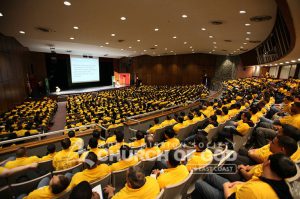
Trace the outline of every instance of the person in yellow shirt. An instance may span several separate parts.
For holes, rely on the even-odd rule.
[[[72,199],[100,199],[100,194],[92,190],[92,188],[89,182],[85,181],[82,181],[74,187],[73,188],[70,194],[69,198]]]
[[[157,180],[161,190],[162,189],[168,186],[173,185],[182,181],[187,178],[187,177],[189,174],[189,172],[186,166],[185,165],[181,165],[181,153],[177,153],[179,152],[176,150],[170,150],[168,153],[168,162],[167,160],[168,169],[164,169],[162,172],[159,170],[154,170],[153,173],[155,176],[159,176],[157,178]]]
[[[228,110],[228,115],[231,117],[233,117],[237,115],[240,111],[241,105],[240,103],[235,103],[237,104],[232,104],[229,111]]]
[[[117,162],[112,164],[111,167],[111,171],[116,171],[124,169],[129,167],[132,166],[136,165],[138,162],[138,158],[135,156],[131,156],[131,151],[130,147],[126,145],[122,145],[120,149],[120,160]]]
[[[146,131],[149,133],[154,134],[155,133],[157,129],[162,128],[160,124],[159,125],[159,120],[160,119],[156,118],[154,120],[154,125]]]
[[[186,127],[185,123],[184,125],[184,121],[183,117],[179,116],[177,120],[178,120],[178,123],[173,126],[173,131],[174,129],[175,133],[178,133],[181,129]]]
[[[89,151],[84,152],[80,157],[80,161],[82,161],[83,162],[88,154],[91,152],[95,153],[98,159],[102,159],[100,158],[104,157],[108,155],[108,153],[105,149],[101,148],[98,148],[98,143],[96,138],[92,137],[91,139],[90,137],[89,144]]]
[[[81,182],[84,181],[92,182],[96,180],[99,180],[111,172],[111,170],[109,166],[105,164],[102,164],[98,165],[98,159],[97,155],[93,152],[88,152],[88,153],[84,161],[85,163],[86,169],[80,172],[77,172],[72,178],[70,183],[69,188],[72,188]]]
[[[104,190],[108,195],[108,198],[117,199],[131,198],[150,199],[154,199],[160,192],[160,188],[158,183],[156,179],[152,177],[148,176],[146,178],[145,175],[140,167],[130,167],[127,173],[126,183],[125,187],[118,192],[118,193],[114,194],[114,188],[111,186],[106,186]]]
[[[203,115],[199,110],[200,109],[196,109],[194,119],[193,117],[193,122],[196,123],[201,121],[205,119],[204,113]]]
[[[0,178],[5,178],[12,175],[25,170],[32,169],[36,169],[38,165],[38,163],[31,163],[33,164],[24,165],[26,166],[21,166],[10,169],[8,169],[4,167],[0,167]]]
[[[111,144],[116,142],[116,137],[115,133],[117,132],[114,132],[114,134],[106,139],[105,143],[107,144]]]
[[[44,178],[39,184],[36,190],[33,191],[28,194],[29,195],[22,198],[24,199],[33,199],[40,198],[47,199],[58,198],[69,185],[70,182],[68,178],[63,175],[54,175],[51,180],[48,178]]]
[[[175,133],[173,129],[167,129],[164,133],[164,135],[166,139],[166,141],[165,142],[161,144],[160,149],[162,151],[174,149],[178,147],[179,145],[180,147],[180,141],[176,138],[175,137]]]
[[[143,132],[138,130],[136,133],[136,141],[132,142],[128,144],[129,146],[135,148],[145,146],[145,141],[144,137],[145,137]]]
[[[250,180],[246,182],[234,182],[230,183],[228,182],[223,184],[224,192],[224,198],[235,198],[239,199],[246,198],[252,199],[259,198],[280,198],[291,199],[293,198],[290,192],[290,189],[285,180],[287,178],[291,178],[297,174],[297,168],[295,164],[291,161],[292,160],[283,154],[279,153],[278,154],[274,154],[270,156],[268,160],[263,163],[263,172],[260,178],[255,177]]]
[[[56,146],[53,144],[49,144],[47,147],[47,155],[46,155],[41,158],[40,157],[40,161],[45,161],[52,160],[56,154]]]
[[[176,120],[171,118],[171,116],[167,115],[166,118],[166,120],[165,120],[160,124],[161,128],[168,126],[170,126],[175,124],[178,122]]]
[[[95,129],[92,134],[93,138],[97,139],[98,145],[99,146],[101,146],[105,145],[105,140],[100,139],[101,133],[101,131]]]
[[[182,123],[186,126],[188,126],[196,123],[194,121],[193,119],[194,117],[192,113],[189,113],[187,117],[189,118]]]
[[[61,141],[61,143],[63,150],[57,152],[53,159],[52,163],[55,170],[62,170],[67,169],[74,166],[78,164],[79,160],[79,156],[78,153],[74,152],[70,149],[71,143],[70,139],[69,138],[65,138],[65,139]]]
[[[124,142],[124,133],[119,131],[117,131],[116,133],[115,131],[116,139],[117,143],[114,145],[110,147],[109,146],[108,152],[109,150],[109,154],[115,154],[119,152],[121,146],[125,145],[129,145],[128,144]]]
[[[82,138],[79,138],[75,137],[75,132],[73,131],[69,131],[68,134],[69,139],[70,137],[71,145],[71,150],[73,151],[77,151],[83,149],[84,145],[84,142]]]
[[[154,139],[152,135],[148,134],[145,138],[146,148],[138,151],[137,155],[140,161],[141,160],[145,160],[158,156],[160,153],[161,155],[161,150],[156,146],[155,145]]]
[[[186,165],[187,169],[190,171],[195,168],[202,168],[212,162],[213,158],[213,153],[207,148],[208,142],[208,140],[206,136],[198,134],[195,138],[194,140],[196,152],[193,153],[191,157],[188,161]]]
[[[4,167],[8,169],[11,169],[16,167],[28,165],[33,163],[37,163],[41,160],[36,156],[33,156],[27,157],[27,151],[25,147],[20,147],[16,152],[16,159],[11,161],[8,161],[5,165]]]

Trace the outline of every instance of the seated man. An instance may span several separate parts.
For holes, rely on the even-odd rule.
[[[159,125],[159,120],[160,119],[156,118],[154,120],[154,125],[146,131],[152,134],[154,134],[155,133],[157,129],[162,128],[160,124]]]
[[[129,143],[129,146],[132,147],[136,148],[137,147],[141,147],[145,145],[144,133],[143,132],[138,130],[136,133],[136,141],[135,141],[131,143]]]
[[[86,169],[80,172],[78,172],[72,177],[69,188],[73,188],[76,185],[83,181],[94,182],[92,181],[98,180],[102,178],[111,172],[109,165],[103,164],[98,165],[98,160],[97,155],[93,152],[89,152],[85,159],[85,167]]]
[[[60,151],[56,153],[56,154],[53,158],[53,166],[55,169],[56,170],[62,170],[67,169],[74,166],[78,164],[79,160],[79,156],[78,153],[74,152],[70,149],[71,143],[70,139],[69,138],[65,138],[65,139],[61,141],[61,145],[63,149],[63,150]]]
[[[126,183],[125,187],[118,192],[118,193],[114,194],[114,188],[109,185],[104,188],[105,192],[108,193],[108,198],[117,199],[131,198],[150,199],[154,199],[160,192],[160,188],[158,183],[157,180],[149,176],[145,177],[144,173],[140,167],[130,167],[127,173]]]
[[[185,165],[181,165],[180,160],[181,162],[181,153],[179,153],[175,150],[170,150],[168,154],[168,159],[167,161],[168,169],[164,169],[163,172],[160,172],[160,170],[154,170],[153,173],[156,176],[158,176],[157,179],[161,190],[167,186],[173,185],[178,183],[186,179],[189,174],[189,172]]]
[[[117,131],[112,134],[114,135],[112,135],[106,139],[105,143],[107,144],[111,144],[116,142],[116,133],[120,131]],[[111,134],[110,130],[109,133],[110,134]]]
[[[186,166],[189,171],[195,168],[201,168],[208,165],[208,164],[212,162],[213,158],[213,153],[207,148],[208,142],[208,140],[206,136],[198,134],[195,138],[194,140],[196,152],[193,153],[191,157],[188,161],[186,165]]]
[[[161,150],[156,146],[155,145],[154,139],[152,135],[148,135],[145,137],[146,147],[147,148],[138,151],[137,155],[139,159],[139,160],[143,160],[152,158],[158,156],[161,152]]]
[[[177,133],[181,130],[180,129],[184,128],[187,126],[183,123],[184,121],[183,117],[179,116],[177,120],[178,120],[178,123],[175,125],[173,127],[174,132]]]
[[[138,162],[138,158],[135,156],[131,156],[131,151],[130,147],[126,145],[122,145],[120,149],[120,160],[117,162],[111,165],[111,171],[116,171],[124,169],[129,167],[132,166],[136,165]]]
[[[68,178],[63,175],[54,175],[51,180],[48,178],[46,178],[42,179],[37,188],[37,189],[28,194],[28,196],[26,196],[22,199],[35,199],[40,198],[47,199],[58,198],[63,191],[68,187],[70,182]]]
[[[74,131],[70,131],[68,132],[68,136],[70,139],[71,143],[71,147],[70,147],[72,151],[77,151],[83,149],[84,145],[84,142],[82,138],[79,138],[75,137],[75,133]]]
[[[37,156],[33,156],[27,157],[27,152],[25,147],[20,147],[16,152],[16,159],[11,161],[8,161],[5,165],[4,167],[8,169],[11,169],[16,167],[28,165],[30,164],[39,162],[40,160]]]
[[[196,123],[194,121],[193,119],[194,117],[192,113],[189,113],[187,117],[187,120],[186,120],[182,123],[186,126],[188,126]]]
[[[91,185],[86,181],[82,181],[73,188],[70,194],[69,198],[72,199],[100,199],[100,197],[98,193],[93,191]]]
[[[109,154],[114,154],[118,153],[121,146],[123,145],[127,145],[128,144],[124,142],[124,133],[119,131],[117,132],[115,132],[116,138],[117,143],[114,145],[110,147],[109,146],[108,152],[109,150]]]
[[[38,163],[33,163],[23,166],[21,166],[10,169],[8,169],[4,167],[0,167],[0,178],[5,178],[16,173],[26,170],[31,169],[36,169],[38,165]]]
[[[166,141],[165,142],[161,144],[160,149],[162,151],[169,150],[177,148],[180,144],[180,141],[176,138],[175,137],[175,133],[173,129],[167,129],[164,133],[164,135],[166,139]]]
[[[98,159],[102,159],[100,158],[104,157],[108,155],[108,153],[105,149],[101,148],[98,148],[98,143],[96,138],[92,137],[91,139],[90,137],[89,144],[89,151],[84,152],[80,157],[80,161],[84,161],[89,152],[92,152],[96,154]]]
[[[98,143],[98,146],[101,146],[105,144],[105,141],[100,139],[101,134],[99,130],[94,130],[92,134],[93,138],[96,138]]]
[[[168,126],[170,126],[175,124],[178,122],[176,120],[171,118],[171,116],[167,115],[166,118],[166,120],[165,120],[160,124],[161,128]]]
[[[40,157],[40,161],[45,161],[52,160],[53,158],[56,154],[56,146],[53,144],[49,144],[47,147],[47,155],[42,157],[41,159]]]

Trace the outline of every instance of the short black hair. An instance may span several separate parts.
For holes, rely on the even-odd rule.
[[[119,142],[123,142],[124,138],[124,133],[120,131],[116,131],[115,133],[116,137],[116,141]]]
[[[300,140],[300,130],[297,128],[291,125],[286,124],[282,124],[283,134],[292,138],[297,142]]]
[[[47,147],[47,152],[50,153],[54,153],[56,150],[56,148],[55,144],[49,144]]]
[[[68,134],[69,138],[75,137],[75,132],[71,130],[71,131],[68,132]]]
[[[252,111],[252,114],[256,114],[258,111],[259,110],[257,106],[253,105],[255,106],[251,106],[250,109],[251,113]]]
[[[222,111],[226,116],[228,113],[228,108],[224,106],[223,108],[222,106]]]
[[[143,172],[143,171],[140,167],[136,166],[133,166],[128,169],[127,181],[128,180],[130,182],[131,188],[136,189],[138,189],[142,187],[145,183],[146,182],[145,175]]]
[[[71,193],[69,197],[71,199],[91,199],[93,194],[92,192],[92,188],[88,182],[86,181],[82,181],[73,188]]]
[[[22,147],[18,148],[16,152],[16,156],[17,158],[22,157],[24,157],[26,154],[26,148],[25,147]]]
[[[159,118],[155,118],[154,121],[155,124],[158,124],[159,122]]]
[[[100,132],[98,130],[94,130],[92,134],[93,137],[97,139],[101,138],[100,137]]]
[[[71,146],[71,142],[69,138],[64,138],[61,142],[62,147],[63,149],[67,149]]]
[[[147,148],[152,148],[155,144],[153,136],[150,134],[149,134],[145,137],[145,141]]]
[[[251,120],[251,116],[250,112],[246,111],[246,112],[241,113],[245,115],[244,116],[248,119],[246,120]]]
[[[179,164],[180,166],[181,158],[181,153],[180,153],[176,150],[170,150],[168,153],[168,161],[171,167],[173,168],[178,166]]]
[[[288,136],[277,136],[278,140],[278,144],[285,149],[287,157],[288,156],[290,156],[296,152],[298,148],[297,142],[292,138]]]
[[[167,128],[169,129],[165,130],[164,134],[165,132],[165,134],[168,138],[172,138],[175,137],[175,131],[171,128]]]
[[[85,163],[87,168],[89,169],[94,168],[97,164],[98,160],[97,155],[93,152],[89,152],[85,158]]]
[[[92,148],[97,148],[98,144],[98,140],[95,138],[93,137],[89,139],[89,147]]]
[[[207,147],[208,141],[207,137],[200,133],[199,133],[195,136],[195,140],[194,138],[195,145],[197,145],[201,151],[205,150]]]
[[[183,123],[184,120],[182,116],[179,116],[177,119],[179,123]]]
[[[51,186],[51,190],[53,194],[58,194],[62,192],[68,187],[70,182],[68,178],[66,176],[62,175],[58,175],[59,181],[57,184],[52,184]]]
[[[295,176],[297,172],[297,168],[294,162],[288,157],[281,153],[278,153],[270,155],[268,159],[270,160],[270,167],[272,171],[273,172],[279,177],[283,179],[288,178]]]
[[[140,140],[144,138],[144,133],[143,132],[138,130],[136,133],[136,136],[137,140]]]
[[[120,148],[120,155],[121,159],[125,159],[129,158],[131,152],[131,148],[130,147],[126,145],[122,145]]]
[[[194,114],[190,113],[188,115],[189,120],[192,120],[194,116],[192,115]]]

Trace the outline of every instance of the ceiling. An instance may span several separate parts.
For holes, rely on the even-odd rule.
[[[50,52],[51,45],[57,53],[117,58],[127,56],[137,56],[143,54],[154,56],[170,54],[209,53],[221,55],[231,54],[241,54],[254,48],[260,43],[250,43],[246,39],[263,42],[270,33],[275,22],[277,6],[274,0],[144,0],[69,0],[71,6],[64,5],[64,0],[0,0],[0,11],[3,15],[0,19],[0,32],[8,36],[13,36],[21,43],[32,51],[45,52]],[[253,22],[249,20],[252,16],[269,15],[272,19],[262,22]],[[50,28],[52,32],[37,31],[36,27]],[[223,21],[221,25],[211,25],[212,20]],[[244,14],[240,14],[241,9],[247,12]],[[73,26],[79,26],[77,31]],[[247,22],[251,26],[244,26]],[[229,43],[223,40],[232,40]],[[126,17],[124,21],[119,18]],[[24,31],[25,35],[18,32]],[[182,15],[188,15],[184,19]],[[155,28],[160,29],[155,32]],[[120,42],[117,40],[125,40]]]

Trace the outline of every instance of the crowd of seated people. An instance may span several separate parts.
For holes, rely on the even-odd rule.
[[[225,162],[238,165],[238,170],[236,174],[224,174],[210,173],[197,181],[191,198],[292,198],[286,179],[295,176],[297,172],[296,164],[300,159],[300,151],[298,144],[300,138],[299,121],[299,84],[291,83],[295,80],[283,81],[263,78],[259,79],[250,78],[224,82],[224,91],[221,97],[211,102],[204,102],[200,105],[186,114],[182,112],[174,117],[168,116],[166,120],[160,122],[157,117],[154,121],[154,125],[148,129],[147,135],[140,131],[136,132],[136,141],[129,143],[124,143],[124,132],[117,131],[112,135],[104,140],[100,136],[100,132],[94,131],[89,141],[86,152],[80,155],[72,146],[71,138],[74,138],[73,132],[61,142],[63,150],[57,152],[49,145],[47,149],[49,154],[41,158],[35,157],[26,157],[33,160],[22,164],[16,163],[17,167],[40,161],[48,156],[53,158],[53,165],[57,171],[68,168],[84,161],[86,169],[73,175],[57,176],[40,183],[39,187],[43,185],[45,189],[37,189],[30,193],[26,198],[36,198],[44,194],[50,198],[67,190],[71,192],[70,198],[76,198],[84,189],[88,194],[87,198],[95,198],[97,194],[92,192],[89,183],[102,178],[111,172],[128,168],[125,187],[117,192],[113,186],[106,186],[103,191],[111,198],[156,198],[160,191],[171,185],[181,182],[188,177],[190,171],[209,165],[213,160],[213,151],[208,142],[212,141],[225,142],[231,141],[234,146],[233,136],[244,136],[248,134],[250,129],[254,129],[246,146],[235,152],[237,159]],[[203,121],[194,132],[190,132],[189,137],[183,141],[190,144],[195,150],[186,161],[183,161],[180,152],[181,143],[176,137],[181,128]],[[139,162],[158,156],[163,153],[167,153],[167,159],[158,160],[153,169],[152,175],[148,176],[144,172],[142,168],[135,166]],[[109,165],[95,163],[103,157],[116,154],[120,154],[120,160]],[[163,133],[165,140],[157,145],[154,141],[156,130],[168,126]],[[220,124],[224,125],[212,140],[208,140],[209,133]],[[144,146],[137,153],[133,154],[130,147]],[[16,161],[27,156],[17,154]],[[6,164],[10,165],[15,163],[7,162]],[[58,184],[59,190],[54,189]]]
[[[112,128],[125,121],[126,117],[145,113],[161,109],[195,100],[207,96],[208,90],[202,85],[188,85],[186,86],[146,86],[125,88],[116,90],[107,91],[103,91],[96,93],[92,93],[70,96],[68,97],[67,108],[66,128],[70,128],[95,123],[100,123],[106,127]]]

